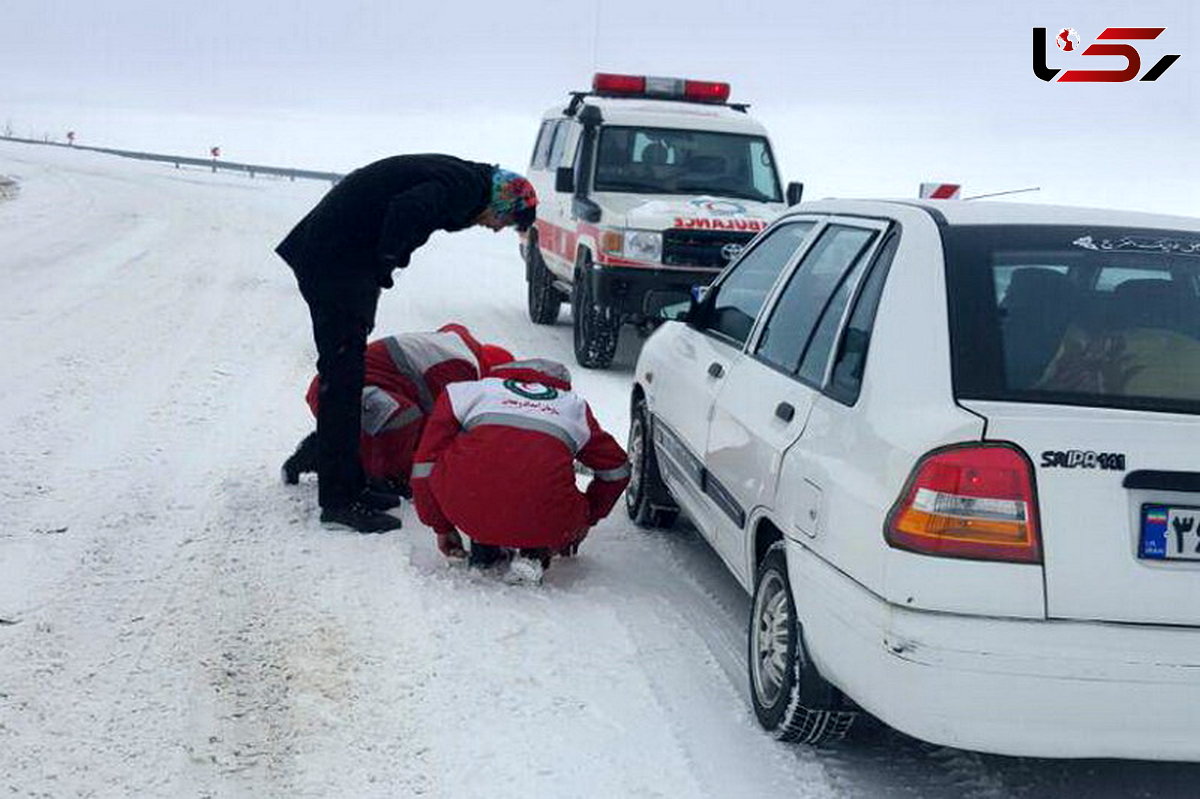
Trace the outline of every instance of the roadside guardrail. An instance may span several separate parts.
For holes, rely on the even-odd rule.
[[[301,179],[321,180],[336,183],[344,176],[339,173],[309,170],[225,161],[219,158],[200,158],[98,147],[9,136],[0,136],[0,140],[35,145],[50,146],[102,153],[140,160],[169,163],[178,168],[184,166],[205,167],[214,172],[225,171],[246,173],[251,179],[258,175],[266,175],[282,177],[290,180]]]

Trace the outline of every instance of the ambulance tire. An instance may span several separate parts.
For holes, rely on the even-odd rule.
[[[587,277],[591,270],[591,257],[583,251],[577,260],[572,290],[573,340],[577,363],[584,368],[606,369],[612,362],[617,347],[620,324],[620,319],[613,308],[598,305],[593,295],[590,282]]]
[[[529,317],[534,324],[543,325],[554,325],[557,321],[563,297],[554,287],[552,278],[540,254],[537,240],[531,237],[527,245],[526,265],[527,269],[527,301]]]

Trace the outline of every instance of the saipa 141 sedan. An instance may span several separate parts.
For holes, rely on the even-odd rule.
[[[629,448],[634,469],[626,505],[642,526],[669,526],[682,510],[753,597],[748,643],[750,693],[758,720],[780,738],[815,743],[842,735],[861,708],[908,734],[936,743],[1009,755],[1200,760],[1200,219],[1088,209],[984,202],[831,200],[798,205],[774,223],[677,320],[665,322],[646,343],[635,368]]]

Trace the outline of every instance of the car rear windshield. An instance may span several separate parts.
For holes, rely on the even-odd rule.
[[[1200,413],[1200,231],[1038,225],[1034,226],[949,226],[944,229],[955,389],[958,397]]]
[[[706,194],[765,202],[781,202],[779,183],[769,145],[765,137],[691,130],[642,127],[608,126],[601,131],[595,174],[595,190],[600,191],[671,194]]]

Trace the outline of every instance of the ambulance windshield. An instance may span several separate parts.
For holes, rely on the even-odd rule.
[[[595,190],[652,194],[710,195],[765,202],[781,202],[780,186],[769,144],[764,137],[694,130],[612,126],[603,129],[599,138],[594,185]]]

